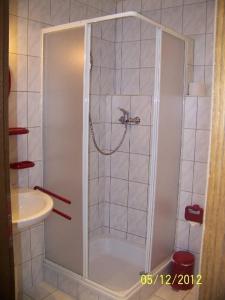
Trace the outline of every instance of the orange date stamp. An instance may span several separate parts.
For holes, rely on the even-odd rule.
[[[172,285],[175,283],[179,285],[191,285],[189,284],[196,285],[201,285],[202,283],[202,276],[201,274],[193,275],[186,275],[176,274],[173,276],[172,276],[169,274],[163,275],[165,274],[155,274],[157,275],[149,274],[144,274],[140,276],[140,281],[142,285],[154,285],[159,282],[162,285]]]

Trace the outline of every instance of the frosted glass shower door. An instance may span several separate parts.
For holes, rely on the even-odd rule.
[[[83,125],[83,83],[84,61],[84,39],[85,33],[84,26],[74,28],[46,33],[44,35],[43,72],[44,76],[43,81],[43,154],[44,158],[43,187],[72,201],[70,205],[54,198],[54,208],[72,217],[71,221],[57,214],[52,213],[46,221],[45,232],[46,258],[78,274],[83,274],[83,249],[82,245],[83,241],[82,214],[82,147]]]
[[[158,31],[158,77],[154,106],[154,131],[153,135],[157,137],[154,148],[152,151],[155,161],[155,166],[152,170],[152,177],[154,177],[154,187],[152,187],[152,198],[155,203],[154,208],[154,212],[151,259],[151,271],[171,255],[174,249],[175,243],[176,224],[179,186],[180,163],[182,130],[182,120],[184,85],[185,45],[185,41],[175,37],[165,32]]]

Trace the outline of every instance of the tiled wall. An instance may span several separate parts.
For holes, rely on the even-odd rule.
[[[44,255],[44,224],[40,223],[33,227],[24,231],[20,232],[14,233],[13,239],[14,253],[14,258],[16,282],[16,287],[17,299],[20,299],[21,294],[23,290],[27,291],[31,289],[33,285],[43,280],[43,267],[42,263]]]

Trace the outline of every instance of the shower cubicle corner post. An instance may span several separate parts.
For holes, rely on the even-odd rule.
[[[82,177],[83,185],[83,193],[82,191],[83,197],[83,277],[88,279],[88,224],[89,226],[88,217],[88,177],[89,167],[88,169],[89,161],[89,106],[90,84],[90,78],[91,64],[90,60],[91,44],[91,24],[85,24],[85,33],[84,56],[84,71],[83,78],[84,84],[83,89],[83,156],[82,160],[83,170],[83,179]]]
[[[148,205],[147,226],[148,230],[147,231],[146,247],[145,268],[145,272],[148,273],[151,271],[151,259],[153,238],[154,218],[155,201],[156,185],[157,161],[158,132],[159,120],[159,112],[160,90],[160,86],[161,64],[161,58],[162,36],[162,28],[156,28],[156,43],[155,66],[155,78],[154,85],[153,108],[153,119],[152,123],[154,124],[152,127],[152,141],[150,146],[151,148],[151,158],[149,168],[149,172],[150,176],[149,180],[148,199]]]

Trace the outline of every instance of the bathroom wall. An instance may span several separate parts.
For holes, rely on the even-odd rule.
[[[17,171],[11,170],[10,174],[12,186],[27,187],[32,187],[36,185],[42,185],[42,145],[41,122],[41,101],[40,97],[41,79],[40,71],[41,41],[41,29],[49,26],[71,22],[82,19],[95,17],[115,12],[115,2],[106,0],[82,0],[78,1],[72,0],[10,0],[10,16],[9,59],[9,63],[12,79],[12,89],[9,99],[9,127],[27,127],[30,131],[28,135],[23,135],[18,137],[10,136],[10,161],[32,160],[36,163],[34,168]],[[21,288],[21,284],[25,288],[29,288],[43,278],[42,263],[44,252],[44,224],[37,224],[37,225],[21,233],[14,233],[14,245],[15,265],[17,277],[17,286]]]
[[[208,157],[210,126],[211,92],[212,69],[213,63],[213,47],[214,25],[214,11],[215,1],[193,0],[159,0],[155,1],[145,0],[119,0],[117,3],[117,12],[134,10],[158,22],[190,37],[194,40],[195,44],[194,49],[194,63],[193,67],[194,75],[194,81],[201,81],[206,83],[207,89],[207,93],[205,97],[190,97],[188,96],[184,98],[184,107],[182,148],[180,184],[179,204],[177,218],[176,249],[187,249],[191,251],[195,254],[198,262],[199,257],[202,232],[202,226],[191,227],[184,219],[184,209],[186,205],[193,204],[200,204],[203,208],[205,204],[205,190],[206,186]]]

